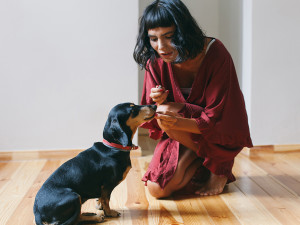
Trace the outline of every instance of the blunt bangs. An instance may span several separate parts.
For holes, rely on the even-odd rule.
[[[157,5],[153,5],[153,7],[148,9],[150,10],[146,14],[145,18],[144,24],[145,22],[145,30],[153,29],[159,27],[169,27],[173,25],[174,25],[174,20],[172,16],[166,9],[162,7],[161,8],[159,4]]]
[[[133,55],[136,62],[143,68],[147,69],[147,62],[154,63],[155,58],[159,57],[156,52],[151,46],[148,35],[148,30],[160,27],[168,27],[175,26],[175,32],[172,39],[172,44],[178,52],[178,57],[171,63],[180,63],[195,57],[203,50],[205,38],[205,35],[185,5],[179,0],[156,0],[145,9],[139,23],[139,33]]]

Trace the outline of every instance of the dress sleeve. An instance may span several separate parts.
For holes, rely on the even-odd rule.
[[[220,65],[216,65],[212,67],[211,75],[206,87],[205,92],[205,99],[206,105],[200,113],[200,116],[195,119],[198,125],[200,131],[203,133],[207,132],[215,126],[216,122],[220,120],[228,95],[228,91],[230,87],[230,79],[232,71],[232,67],[231,63],[229,59],[225,59]]]
[[[154,104],[156,103],[150,98],[151,88],[155,87],[155,86],[160,84],[159,78],[156,75],[155,77],[155,73],[152,67],[149,66],[149,71],[145,71],[143,88],[142,93],[141,101],[141,105],[145,105]],[[158,124],[156,119],[153,119],[152,121],[144,123],[140,127],[147,129],[149,129],[149,137],[155,139],[155,140],[160,139],[163,133]]]
[[[249,132],[248,121],[243,94],[240,89],[233,61],[228,52],[222,53],[212,61],[209,68],[207,82],[205,86],[204,99],[205,105],[203,109],[200,109],[191,117],[195,119],[203,138],[208,142],[222,145],[239,146],[244,146],[251,147],[252,143]],[[195,106],[186,105],[186,108],[194,108]]]

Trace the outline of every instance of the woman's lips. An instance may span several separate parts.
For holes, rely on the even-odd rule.
[[[172,52],[168,52],[170,53],[160,53],[160,55],[164,58],[170,58],[172,56]]]

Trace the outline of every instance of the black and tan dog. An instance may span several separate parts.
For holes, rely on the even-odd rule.
[[[116,106],[110,111],[108,118],[103,131],[103,135],[104,141],[96,143],[90,148],[82,152],[59,167],[45,182],[37,194],[35,199],[34,208],[35,219],[37,225],[43,225],[47,224],[58,225],[76,224],[80,221],[87,221],[103,222],[104,216],[115,217],[121,215],[117,212],[110,209],[109,202],[112,191],[126,176],[131,167],[130,154],[131,149],[136,148],[132,143],[133,136],[139,125],[154,118],[156,109],[156,105],[151,105],[141,106],[130,103],[124,103]],[[87,200],[92,198],[97,198],[99,212],[93,216],[85,216],[81,215],[81,205]]]

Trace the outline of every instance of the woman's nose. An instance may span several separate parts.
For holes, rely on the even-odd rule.
[[[164,50],[164,49],[166,45],[164,41],[162,40],[158,40],[158,50]]]

